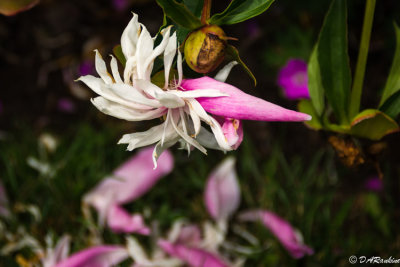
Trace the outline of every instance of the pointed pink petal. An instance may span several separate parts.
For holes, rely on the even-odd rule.
[[[189,266],[194,267],[227,267],[230,266],[217,256],[211,253],[201,249],[193,248],[179,244],[174,244],[170,242],[163,240],[159,240],[158,244],[165,252],[172,256],[180,259],[188,264]]]
[[[119,206],[114,205],[109,209],[107,221],[108,225],[113,232],[134,233],[139,233],[144,235],[148,235],[150,233],[150,229],[144,224],[143,217],[138,214],[131,215]]]
[[[235,168],[234,169],[235,162],[235,158],[227,158],[219,165],[213,170],[208,179],[205,190],[204,198],[206,207],[210,215],[216,220],[226,220],[235,212],[239,205],[240,201],[240,188],[237,180]]]
[[[306,121],[312,118],[307,114],[302,113],[286,109],[256,97],[247,94],[235,87],[226,83],[220,82],[208,77],[203,77],[196,79],[191,79],[183,80],[181,86],[185,90],[194,90],[215,89],[220,91],[220,92],[228,94],[229,96],[210,98],[196,98],[207,112],[216,115],[231,118],[247,120],[274,121]]]
[[[298,59],[290,59],[284,67],[280,71],[278,77],[278,82],[279,86],[283,88],[284,93],[287,98],[292,100],[303,99],[309,99],[308,80],[307,67],[307,63],[302,60]]]
[[[255,211],[249,211],[241,214],[239,218],[244,221],[256,221],[260,220],[264,225],[267,228],[271,231],[286,249],[290,254],[294,258],[301,258],[306,254],[311,255],[315,252],[311,248],[305,245],[299,237],[299,235],[291,225],[286,221],[277,215],[269,211],[263,210],[257,210]]]
[[[123,261],[129,257],[127,250],[123,247],[119,246],[96,246],[81,251],[74,254],[53,267],[110,267],[115,265]]]

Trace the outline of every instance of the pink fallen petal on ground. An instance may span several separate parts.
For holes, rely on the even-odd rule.
[[[239,217],[240,220],[245,221],[261,221],[264,225],[267,228],[271,231],[290,254],[292,257],[297,259],[302,257],[307,254],[311,256],[314,252],[312,249],[304,244],[300,233],[293,228],[288,222],[272,212],[264,210],[256,210],[254,211],[249,211],[242,213]]]
[[[212,171],[207,180],[204,196],[205,204],[208,212],[216,221],[227,220],[237,209],[240,202],[240,190],[235,169],[235,158],[229,157],[221,163]]]
[[[308,82],[307,63],[300,59],[290,59],[284,67],[280,71],[278,77],[278,85],[283,88],[283,91],[286,97],[291,100],[304,99],[309,99],[310,97],[308,87]]]
[[[116,246],[108,245],[110,246],[103,245],[105,246],[98,246],[89,248],[76,253],[54,266],[55,267],[111,267],[116,265],[128,258],[129,254],[125,248],[121,246]]]
[[[220,257],[214,254],[204,250],[183,245],[179,244],[175,244],[161,239],[158,243],[159,247],[171,256],[175,257],[180,259],[192,267],[229,267],[229,265]]]
[[[150,230],[145,224],[143,218],[140,214],[135,214],[131,215],[126,211],[119,206],[115,205],[110,208],[108,212],[107,222],[110,229],[114,231],[114,232],[133,233],[133,232],[141,234],[146,235],[150,234]]]
[[[261,99],[250,95],[243,92],[237,88],[229,84],[217,81],[209,77],[204,77],[200,78],[183,80],[181,86],[185,90],[196,90],[215,89],[228,95],[228,96],[210,98],[196,98],[206,111],[214,115],[230,118],[245,120],[274,121],[306,121],[311,119],[310,115],[290,110],[284,108]]]
[[[141,150],[134,156],[129,159],[123,164],[115,170],[113,175],[105,179],[92,190],[84,196],[83,202],[94,207],[99,212],[100,223],[103,223],[106,219],[111,217],[107,214],[114,211],[111,208],[130,202],[140,197],[151,189],[158,181],[161,178],[173,170],[173,155],[167,150],[161,155],[158,161],[158,168],[153,171],[153,162],[152,160],[153,148],[149,147]],[[121,217],[123,222],[128,222],[124,213],[117,212]],[[136,228],[135,226],[119,225],[120,229]]]

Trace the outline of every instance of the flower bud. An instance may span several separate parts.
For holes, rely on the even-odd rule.
[[[191,33],[188,37],[185,43],[184,50],[185,57],[186,61],[190,68],[199,73],[207,73],[212,71],[223,61],[227,44],[226,40],[226,36],[223,30],[219,27],[214,25],[210,25],[202,28]]]

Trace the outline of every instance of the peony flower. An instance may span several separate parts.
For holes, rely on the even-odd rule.
[[[162,177],[172,171],[173,165],[173,158],[169,151],[165,151],[159,160],[159,167],[155,171],[151,167],[153,164],[151,157],[153,150],[152,148],[147,148],[140,151],[115,170],[112,176],[106,178],[92,190],[84,196],[83,201],[84,205],[92,206],[99,212],[99,224],[102,225],[106,221],[111,229],[116,232],[135,232],[143,234],[148,234],[149,230],[144,224],[142,216],[138,214],[132,216],[120,206],[140,197],[153,187],[158,181]]]
[[[290,59],[284,67],[280,71],[278,77],[278,85],[283,88],[284,95],[290,100],[305,99],[309,99],[308,80],[307,67],[307,63],[302,60],[298,59]]]
[[[121,246],[107,245],[102,245],[89,248],[76,253],[65,259],[60,262],[52,267],[111,267],[123,261],[129,257],[127,250]]]
[[[126,62],[122,79],[118,70],[117,60],[111,55],[111,75],[108,71],[105,63],[98,51],[96,51],[95,67],[100,78],[89,75],[78,78],[99,95],[91,101],[101,112],[128,121],[140,121],[162,118],[164,122],[144,132],[125,134],[118,143],[128,145],[127,149],[131,151],[137,148],[154,144],[153,161],[156,168],[157,159],[165,149],[180,141],[189,153],[192,146],[206,154],[206,147],[226,151],[234,150],[238,144],[228,139],[221,125],[212,115],[239,120],[243,119],[285,121],[302,121],[311,119],[309,115],[288,110],[258,98],[246,94],[235,87],[220,81],[207,77],[196,79],[183,79],[182,68],[182,56],[177,46],[176,32],[171,35],[171,26],[161,31],[162,39],[158,46],[154,47],[154,39],[150,35],[146,27],[138,22],[138,17],[135,13],[121,36],[121,46]],[[162,88],[152,83],[151,78],[154,61],[159,56],[163,57],[165,82]],[[171,69],[176,55],[177,77],[169,81]],[[216,77],[227,77],[232,64]],[[207,128],[203,127],[202,122]]]
[[[289,252],[292,257],[297,259],[302,257],[307,254],[310,255],[314,253],[312,249],[303,243],[303,239],[301,233],[296,230],[286,221],[277,215],[272,212],[264,210],[256,210],[252,211],[248,211],[243,213],[238,217],[243,221],[261,221],[265,227],[269,229],[276,237],[285,248]]]

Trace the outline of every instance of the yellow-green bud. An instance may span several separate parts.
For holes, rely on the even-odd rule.
[[[190,68],[199,73],[207,73],[212,71],[223,61],[227,44],[226,40],[226,36],[223,30],[219,27],[214,25],[209,25],[201,28],[191,33],[186,40],[184,48],[184,52],[186,61]]]

